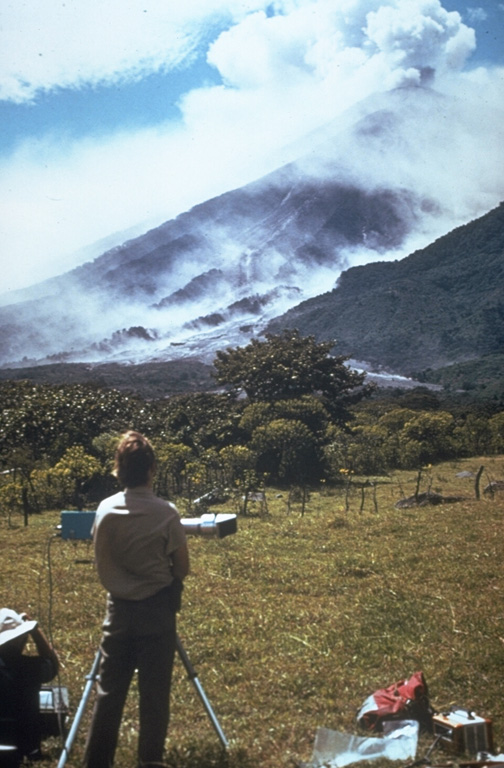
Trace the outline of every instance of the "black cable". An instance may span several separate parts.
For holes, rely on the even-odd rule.
[[[53,582],[51,552],[51,544],[55,538],[59,538],[59,534],[52,534],[47,541],[46,553],[46,557],[48,576],[48,586],[49,590],[48,601],[47,626],[47,636],[54,651],[55,648],[52,628],[53,614]],[[63,718],[65,713],[65,704],[62,697],[62,686],[59,663],[56,675],[57,683],[57,702],[55,699],[55,692],[53,689],[53,701],[57,717],[59,736],[64,744],[65,734]]]
[[[48,577],[48,586],[49,590],[48,601],[47,624],[46,623],[48,636],[51,645],[54,647],[52,632],[52,620],[53,598],[53,582],[52,573],[51,550],[51,544],[56,535],[51,535],[48,540],[46,551],[46,557]]]

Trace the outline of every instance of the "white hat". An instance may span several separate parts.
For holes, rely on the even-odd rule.
[[[22,615],[13,610],[3,607],[0,611],[0,646],[19,636],[32,631],[37,625],[37,621],[33,620],[25,620]]]

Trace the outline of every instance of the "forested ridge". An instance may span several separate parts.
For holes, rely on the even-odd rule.
[[[320,341],[335,340],[334,352],[369,364],[371,369],[405,375],[422,382],[440,384],[449,392],[469,391],[472,397],[500,402],[504,396],[504,203],[482,217],[453,231],[424,248],[399,261],[384,261],[351,268],[342,273],[335,289],[299,305],[270,323],[268,330],[273,333],[295,329]],[[41,383],[84,383],[136,392],[149,399],[181,393],[215,390],[212,365],[188,357],[169,361],[144,362],[140,365],[109,363],[66,363],[59,360],[31,366],[0,369],[0,380],[28,380]]]
[[[335,289],[299,305],[271,323],[269,328],[273,333],[286,328],[297,328],[302,334],[312,334],[318,339],[335,338],[337,352],[404,375],[431,380],[431,371],[466,362],[466,378],[477,386],[479,359],[501,354],[504,347],[504,203],[484,216],[447,234],[428,246],[399,261],[374,263],[351,268],[342,273]],[[497,358],[494,363],[498,367],[494,382],[503,376],[502,360]],[[441,379],[448,384],[450,373],[445,371]]]
[[[288,331],[242,348],[223,350],[215,361],[215,382],[222,391],[175,395],[168,398],[148,399],[136,394],[86,384],[56,385],[8,381],[0,383],[1,412],[0,433],[0,513],[19,511],[26,515],[46,509],[92,506],[115,486],[111,473],[111,458],[119,434],[132,427],[151,437],[158,455],[157,491],[168,496],[183,495],[190,501],[216,487],[240,496],[269,484],[304,487],[346,482],[352,476],[370,477],[400,468],[417,470],[440,460],[504,453],[504,409],[496,403],[490,406],[455,400],[424,390],[384,394],[367,384],[365,376],[347,368],[345,358],[328,354],[333,342],[320,342]]]
[[[100,364],[80,363],[58,363],[17,368],[0,368],[0,381],[30,381],[37,384],[69,385],[80,384],[118,390],[130,393],[134,392],[147,399],[154,399],[193,392],[210,391],[216,388],[215,381],[212,375],[212,366],[195,359],[183,359],[179,360],[137,364],[104,363]]]

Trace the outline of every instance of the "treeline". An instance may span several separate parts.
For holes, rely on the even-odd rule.
[[[114,490],[116,482],[111,475],[114,448],[120,434],[131,427],[145,433],[154,443],[158,457],[157,492],[168,497],[185,497],[190,501],[213,488],[225,488],[241,499],[244,493],[271,484],[303,486],[343,482],[351,474],[371,476],[397,468],[415,469],[447,459],[504,453],[504,413],[443,406],[435,395],[419,392],[397,397],[377,396],[363,375],[347,369],[346,360],[328,355],[333,342],[319,343],[290,331],[244,348],[219,352],[215,361],[216,379],[226,390],[218,394],[198,393],[153,400],[91,385],[36,385],[26,382],[1,382],[0,457],[0,515],[22,512],[26,515],[46,509],[93,507],[100,498]]]
[[[281,328],[294,327],[319,339],[336,338],[339,352],[417,379],[417,372],[425,371],[426,380],[439,380],[432,368],[448,367],[440,376],[454,388],[467,385],[479,389],[481,385],[503,397],[501,357],[504,346],[504,304],[503,297],[504,275],[504,202],[498,207],[479,218],[444,235],[426,247],[400,260],[376,262],[350,268],[342,273],[334,289],[304,302],[272,321],[268,328],[274,332]],[[452,361],[478,361],[477,365],[465,362],[460,380],[452,368]]]

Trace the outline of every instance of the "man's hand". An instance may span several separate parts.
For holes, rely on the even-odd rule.
[[[30,633],[39,655],[43,658],[46,658],[51,660],[54,666],[56,675],[59,668],[59,660],[54,649],[37,623]],[[26,621],[30,621],[32,620],[26,611],[19,614]]]

